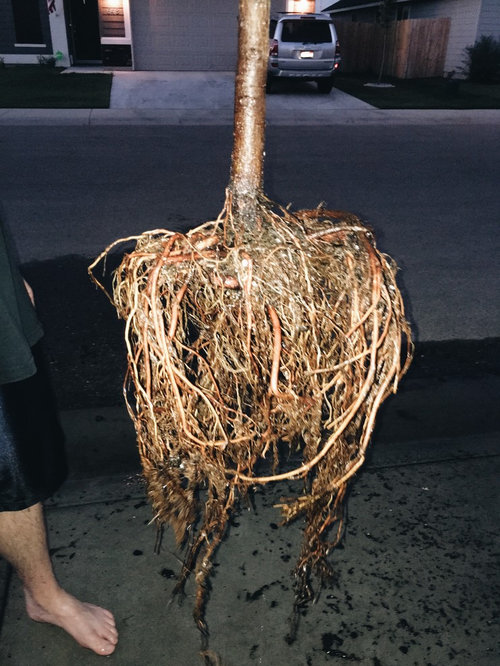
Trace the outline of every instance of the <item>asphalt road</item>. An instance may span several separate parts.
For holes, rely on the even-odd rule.
[[[331,207],[353,211],[375,229],[379,247],[393,256],[402,269],[400,277],[419,350],[412,374],[415,391],[423,378],[434,389],[436,411],[449,409],[454,426],[441,434],[472,427],[468,414],[471,410],[487,430],[494,430],[494,394],[498,387],[498,340],[488,340],[499,335],[498,269],[499,225],[498,190],[500,127],[478,126],[352,126],[336,127],[270,127],[267,134],[265,190],[272,199],[298,207],[313,207],[323,200]],[[159,227],[183,230],[215,217],[222,206],[228,176],[231,145],[231,127],[94,126],[90,127],[0,127],[0,196],[4,216],[12,230],[25,271],[35,289],[60,402],[64,408],[120,403],[124,356],[121,325],[107,299],[90,284],[86,270],[89,260],[115,239]],[[401,414],[396,430],[407,431],[413,412],[428,408],[410,389],[407,406],[399,402]],[[464,377],[476,379],[474,405],[456,386]],[[421,427],[435,432],[436,420],[430,419]],[[454,388],[442,384],[452,376]]]
[[[499,214],[498,193],[500,126],[459,126],[354,126],[350,127],[270,127],[268,133],[264,190],[275,200],[298,207],[313,207],[323,200],[331,207],[355,212],[376,230],[379,247],[393,256],[402,268],[401,279],[418,340],[479,339],[499,334],[498,285]],[[228,177],[232,130],[228,127],[112,127],[0,127],[0,201],[17,240],[22,261],[46,260],[72,255],[92,257],[117,238],[159,227],[185,229],[216,216],[222,205]]]

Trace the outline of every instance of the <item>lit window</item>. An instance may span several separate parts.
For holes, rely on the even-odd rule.
[[[15,29],[16,40],[16,44],[42,44],[44,41],[43,37],[40,13],[39,4],[38,0],[12,0],[12,5]]]
[[[101,38],[117,38],[126,37],[124,9],[122,0],[99,0],[100,34]]]
[[[289,12],[305,14],[306,13],[315,13],[315,0],[287,0],[287,11]]]

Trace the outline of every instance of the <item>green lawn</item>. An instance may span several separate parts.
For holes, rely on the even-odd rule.
[[[392,88],[376,88],[364,86],[368,82],[373,82],[375,78],[368,76],[339,74],[335,81],[335,87],[381,109],[500,109],[500,84],[491,85],[475,84],[465,81],[458,81],[448,82],[444,79],[440,78],[401,80],[384,79],[384,82],[394,84]]]
[[[8,66],[0,67],[0,108],[109,108],[109,102],[112,79],[112,74],[90,74],[70,73],[66,74],[59,68],[37,65],[26,65],[24,66]]]

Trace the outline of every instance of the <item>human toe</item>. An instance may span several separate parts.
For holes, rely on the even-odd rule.
[[[116,642],[106,641],[108,642],[103,643],[99,649],[95,651],[103,656],[107,656],[113,653],[116,648]]]

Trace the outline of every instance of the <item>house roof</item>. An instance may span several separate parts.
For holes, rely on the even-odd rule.
[[[322,12],[330,12],[343,11],[353,9],[359,9],[371,7],[381,4],[381,0],[338,0],[338,1],[329,6],[322,10]],[[397,3],[409,2],[412,0],[396,0]]]
[[[324,12],[337,11],[335,10],[355,9],[367,7],[379,4],[381,0],[371,0],[366,1],[360,0],[339,0],[330,6],[329,6],[322,10]]]

